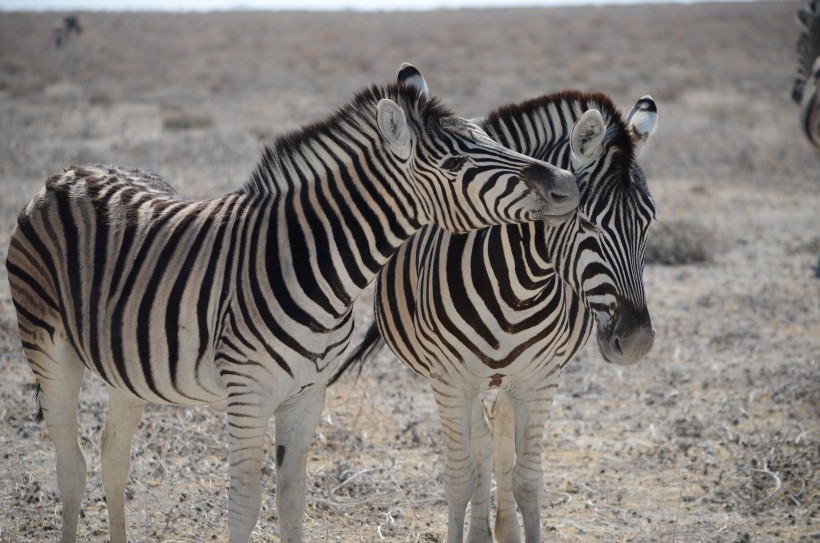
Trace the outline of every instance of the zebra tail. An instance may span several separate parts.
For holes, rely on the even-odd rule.
[[[41,386],[39,382],[36,383],[34,394],[34,399],[37,405],[36,421],[39,423],[43,422],[44,418],[44,414],[40,400]]]
[[[362,369],[366,360],[371,358],[380,350],[384,347],[385,343],[379,331],[377,324],[374,322],[368,329],[362,342],[358,345],[347,359],[341,363],[336,372],[330,379],[327,386],[332,386],[340,377],[344,373],[352,366],[358,364],[359,366],[357,377],[361,375]]]

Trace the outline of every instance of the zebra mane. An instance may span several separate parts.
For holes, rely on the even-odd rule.
[[[566,90],[557,93],[547,94],[518,103],[504,105],[489,113],[484,120],[484,125],[492,127],[494,132],[499,133],[498,128],[512,120],[531,119],[539,112],[544,112],[551,121],[553,144],[567,143],[574,122],[587,110],[593,108],[600,112],[607,127],[603,143],[610,149],[617,149],[618,160],[622,161],[623,166],[628,167],[634,159],[634,145],[623,116],[610,97],[600,92],[584,92],[576,90]],[[557,119],[552,115],[557,114]]]
[[[352,100],[325,119],[311,122],[297,129],[279,136],[270,144],[265,146],[259,163],[243,189],[246,193],[259,194],[274,193],[298,183],[293,174],[304,169],[299,167],[300,155],[303,164],[304,158],[315,156],[314,146],[321,138],[329,136],[340,142],[348,140],[353,133],[363,134],[375,140],[380,138],[376,122],[377,103],[384,98],[389,98],[401,106],[408,118],[408,123],[418,125],[422,130],[432,123],[438,123],[454,115],[449,109],[442,105],[438,99],[407,85],[392,84],[387,86],[374,85],[357,93]]]

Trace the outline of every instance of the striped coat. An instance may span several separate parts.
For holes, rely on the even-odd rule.
[[[575,170],[581,201],[577,212],[566,221],[542,220],[516,225],[496,226],[460,235],[429,225],[406,242],[380,273],[376,283],[375,305],[378,330],[397,357],[431,382],[447,441],[445,487],[449,510],[447,543],[462,542],[466,505],[471,502],[469,541],[492,541],[489,525],[489,488],[494,455],[479,393],[488,389],[500,389],[494,412],[498,508],[495,537],[500,541],[518,541],[519,528],[514,506],[521,509],[527,543],[540,542],[541,439],[561,368],[580,350],[594,330],[603,358],[617,364],[634,364],[651,349],[654,336],[644,294],[642,273],[645,241],[655,210],[643,172],[635,159],[656,126],[657,111],[650,97],[641,98],[625,120],[606,95],[565,92],[499,108],[480,122],[490,135],[510,148]],[[372,330],[347,363],[360,358],[377,345],[379,334]],[[399,75],[426,89],[421,75],[406,67]]]
[[[266,150],[250,180],[230,194],[200,202],[180,196],[155,175],[104,166],[72,167],[53,177],[18,217],[6,261],[23,348],[37,378],[43,414],[57,452],[58,481],[63,505],[63,542],[75,541],[87,465],[77,439],[77,397],[85,368],[109,384],[110,410],[102,441],[102,474],[109,511],[112,541],[125,541],[124,492],[131,440],[146,402],[192,405],[226,400],[229,429],[230,493],[228,522],[231,543],[247,541],[257,520],[261,500],[260,469],[268,420],[276,417],[277,499],[283,541],[300,541],[305,502],[306,453],[323,405],[325,384],[353,329],[351,305],[404,240],[428,222],[457,231],[566,213],[576,207],[578,194],[570,173],[501,147],[475,125],[456,117],[435,100],[405,84],[365,89],[333,116],[282,137]]]

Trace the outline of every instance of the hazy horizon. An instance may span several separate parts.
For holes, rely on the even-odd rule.
[[[646,4],[682,4],[738,1],[734,0],[515,0],[508,2],[500,0],[231,0],[125,0],[0,0],[0,11],[193,11],[197,12],[210,11],[258,10],[263,11],[422,11],[442,9],[460,9],[544,7],[591,5]]]

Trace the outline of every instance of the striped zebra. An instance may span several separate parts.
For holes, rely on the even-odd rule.
[[[566,214],[578,205],[578,192],[571,173],[503,148],[474,124],[454,116],[436,100],[408,85],[366,88],[331,117],[281,137],[267,148],[248,182],[226,196],[200,201],[183,198],[155,175],[105,166],[72,167],[53,177],[20,214],[8,250],[7,266],[23,349],[38,380],[40,407],[56,450],[58,484],[63,508],[62,542],[75,542],[87,466],[78,441],[77,402],[85,368],[102,378],[109,387],[109,414],[101,437],[102,479],[108,508],[111,542],[126,542],[124,495],[130,445],[146,402],[195,406],[225,399],[228,424],[230,477],[228,523],[231,543],[247,542],[258,518],[261,501],[260,470],[268,421],[275,416],[277,499],[282,541],[300,542],[306,497],[305,472],[307,450],[323,406],[325,386],[352,334],[352,303],[403,241],[428,222],[455,231]]]
[[[642,276],[646,235],[656,211],[642,170],[636,160],[657,123],[656,103],[647,96],[638,101],[625,120],[606,95],[565,92],[499,108],[479,122],[491,137],[514,150],[574,169],[582,200],[576,215],[563,224],[540,220],[524,224],[491,227],[467,234],[455,234],[429,225],[405,243],[377,276],[375,297],[376,323],[340,371],[380,346],[380,334],[398,358],[431,383],[446,438],[445,489],[449,509],[447,542],[462,542],[466,505],[472,502],[468,542],[490,542],[489,502],[494,440],[498,503],[495,531],[499,542],[518,542],[520,531],[515,509],[516,502],[521,510],[527,543],[540,542],[539,500],[543,484],[542,435],[561,369],[580,350],[597,325],[597,343],[606,362],[634,365],[651,350],[654,335],[645,299]],[[493,411],[493,438],[480,392],[499,388]],[[416,69],[404,65],[398,78],[426,89],[423,79]]]
[[[812,0],[809,4],[797,12],[797,21],[801,29],[796,48],[798,65],[798,74],[795,80],[792,92],[792,98],[800,107],[800,118],[803,131],[810,142],[816,149],[820,151],[820,0]]]

